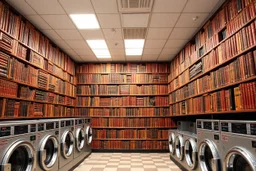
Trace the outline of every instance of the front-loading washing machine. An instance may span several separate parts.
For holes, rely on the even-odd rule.
[[[181,164],[185,163],[184,158],[184,145],[185,141],[184,136],[184,131],[179,131],[179,129],[176,133],[175,142],[175,156],[177,159]]]
[[[59,165],[59,171],[67,171],[71,169],[75,164],[73,161],[74,157],[74,147],[75,143],[74,132],[74,122],[73,118],[68,118],[66,119],[60,119],[60,146]]]
[[[1,122],[0,125],[0,147],[1,145],[0,152],[0,170],[3,171],[18,171],[22,170],[27,171],[34,171],[36,168],[36,150],[37,146],[36,137],[36,125],[35,123],[25,122]]]
[[[196,120],[197,128],[197,137],[198,141],[197,144],[198,148],[198,152],[199,164],[202,171],[220,171],[222,170],[221,161],[221,151],[220,130],[220,121],[218,120],[204,120],[198,119],[200,120]]]
[[[92,133],[91,122],[91,118],[85,118],[85,132],[86,140],[86,144],[85,148],[86,156],[87,157],[91,154],[92,150]]]
[[[223,170],[226,171],[256,171],[256,121],[222,121],[220,122],[221,126],[221,133],[223,164]]]
[[[36,170],[39,171],[57,171],[59,162],[58,163],[59,153],[59,121],[55,120],[47,119],[48,120],[43,119],[37,121],[37,125],[38,129],[37,134],[37,145],[38,143],[37,152],[37,165]]]
[[[83,118],[74,118],[74,130],[75,142],[74,155],[74,159],[76,163],[78,163],[85,158],[86,154],[85,149],[86,145],[85,130],[85,119]]]
[[[175,152],[175,141],[177,129],[170,129],[169,131],[168,144],[169,148],[170,156],[173,156],[174,158]]]

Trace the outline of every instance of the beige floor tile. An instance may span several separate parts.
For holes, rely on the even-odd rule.
[[[117,171],[117,168],[104,168],[104,170],[102,171]]]
[[[154,165],[143,165],[144,168],[158,168]]]
[[[131,165],[118,165],[118,168],[131,168]]]

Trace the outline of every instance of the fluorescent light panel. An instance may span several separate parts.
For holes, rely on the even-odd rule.
[[[108,48],[106,43],[105,40],[86,40],[91,49],[107,49]]]
[[[133,48],[137,49],[138,48],[143,48],[144,46],[144,44],[145,40],[143,39],[127,39],[123,40],[125,41],[125,48],[128,49],[129,47],[129,49]]]
[[[70,14],[70,16],[73,21],[79,30],[80,29],[100,29],[99,24],[95,15],[96,14]]]
[[[125,49],[126,55],[129,56],[138,56],[142,55],[143,49],[143,48],[139,49]]]
[[[110,53],[108,49],[92,49],[93,53],[95,54],[97,58],[111,58],[111,57]]]

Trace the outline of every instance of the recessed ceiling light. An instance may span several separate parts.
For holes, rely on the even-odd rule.
[[[86,40],[91,49],[108,49],[107,45],[105,41],[106,40]]]
[[[92,50],[98,59],[99,58],[111,58],[111,57],[110,53],[108,49],[92,49]]]
[[[144,46],[144,41],[146,40],[142,39],[127,39],[123,40],[125,41],[125,48],[143,48]]]
[[[100,29],[99,24],[95,15],[96,14],[70,14],[70,16],[73,21],[79,30],[80,29]]]
[[[143,49],[142,48],[140,49],[125,49],[125,52],[127,56],[138,56],[142,55]]]

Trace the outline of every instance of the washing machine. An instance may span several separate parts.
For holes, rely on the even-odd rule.
[[[74,132],[74,122],[73,118],[68,118],[66,119],[60,119],[60,145],[59,164],[59,171],[67,171],[71,169],[75,164],[73,160],[74,158],[74,147],[75,143]]]
[[[87,157],[91,154],[92,150],[92,133],[91,122],[91,118],[85,118],[85,134],[86,138],[85,141],[86,139],[86,144],[85,148],[86,156]]]
[[[195,133],[191,132],[184,132],[183,135],[184,141],[185,139],[184,148],[184,155],[185,161],[186,161],[184,165],[187,170],[199,171],[201,170],[199,165],[198,162],[198,154],[197,139],[197,135]]]
[[[86,154],[85,149],[86,145],[85,130],[85,119],[83,118],[74,118],[74,130],[75,142],[74,155],[74,159],[76,163],[78,163],[85,158]]]
[[[222,121],[220,122],[221,126],[221,133],[223,164],[223,170],[226,171],[256,171],[256,121]]]
[[[184,159],[184,142],[185,144],[184,133],[186,131],[181,131],[177,130],[176,132],[175,141],[175,153],[174,157],[176,160],[177,161],[182,165],[185,165],[186,163],[186,161]]]
[[[20,170],[29,171],[34,171],[36,168],[36,150],[37,146],[36,135],[36,125],[35,123],[25,122],[12,122],[14,123],[1,122],[0,125],[0,170],[3,171],[11,171],[9,170],[16,171]]]
[[[170,156],[173,156],[174,158],[175,152],[175,141],[177,129],[170,129],[169,132],[169,136],[168,140]]]
[[[37,165],[36,170],[39,171],[57,171],[59,162],[58,163],[59,153],[59,121],[55,120],[47,119],[48,120],[43,119],[37,121],[37,125],[38,129],[37,134],[37,142],[38,146],[37,151]]]
[[[222,154],[221,150],[220,131],[220,121],[218,120],[204,120],[198,119],[200,120],[196,120],[197,128],[197,135],[198,143],[197,141],[198,148],[198,152],[199,164],[202,171],[221,171],[222,169],[221,163],[222,159],[221,160]]]

